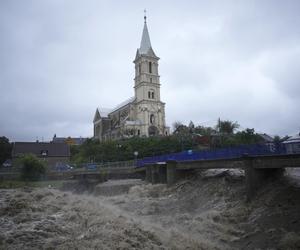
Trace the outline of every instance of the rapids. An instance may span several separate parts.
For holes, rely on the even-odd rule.
[[[122,193],[119,188],[117,193],[110,192],[108,197],[101,192],[77,194],[62,191],[51,188],[29,188],[0,190],[0,249],[300,249],[300,187],[290,183],[287,177],[280,180],[269,181],[258,193],[256,199],[249,203],[245,203],[245,193],[243,172],[224,171],[201,171],[197,175],[182,181],[171,187],[161,184],[153,185],[138,181],[135,185],[132,180],[128,181],[131,187]],[[98,186],[98,192],[102,185],[108,190],[109,182]],[[111,186],[117,186],[119,181],[112,181]],[[119,182],[124,186],[126,181]]]

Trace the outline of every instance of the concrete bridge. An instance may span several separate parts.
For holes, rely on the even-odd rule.
[[[245,169],[245,180],[247,200],[252,199],[256,192],[264,183],[267,178],[281,174],[285,168],[289,167],[296,168],[300,167],[300,154],[293,154],[289,155],[284,155],[251,156],[245,156],[238,158],[228,159],[206,160],[184,161],[179,162],[175,161],[170,161],[147,165],[138,170],[140,171],[144,170],[146,173],[146,181],[153,183],[166,183],[170,185],[174,184],[179,179],[185,176],[187,172],[204,169]]]
[[[82,169],[62,172],[48,172],[45,179],[76,179],[80,180],[85,179],[95,179],[100,181],[104,181],[110,179],[139,178],[144,179],[148,182],[153,184],[160,183],[165,183],[168,185],[172,185],[181,178],[183,178],[186,174],[196,170],[207,169],[245,169],[245,181],[247,200],[250,200],[254,196],[257,189],[263,185],[265,180],[271,176],[277,175],[282,173],[284,169],[288,167],[293,168],[300,168],[300,154],[284,154],[282,155],[246,156],[229,159],[194,160],[186,161],[177,161],[171,160],[164,162],[158,162],[154,164],[147,164],[141,167],[129,166],[115,167],[100,167],[94,170],[86,170]],[[15,172],[0,172],[0,179],[7,179],[19,177],[19,173]]]
[[[202,160],[180,161],[176,161],[172,160],[164,162],[158,162],[154,164],[147,164],[141,167],[130,166],[124,167],[108,167],[95,170],[81,170],[58,173],[52,173],[54,178],[57,178],[60,174],[63,178],[84,179],[90,178],[99,180],[110,179],[137,178],[145,179],[148,182],[153,184],[160,183],[165,183],[170,186],[177,182],[179,179],[196,170],[213,169],[245,169],[245,184],[247,200],[252,199],[258,189],[263,185],[265,180],[273,176],[280,175],[286,167],[296,168],[300,168],[300,154],[285,154],[283,155],[250,156],[246,155],[242,157],[227,159]]]

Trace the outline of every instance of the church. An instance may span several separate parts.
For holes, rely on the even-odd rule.
[[[144,15],[144,26],[140,46],[137,50],[135,58],[133,62],[135,66],[134,91],[134,96],[121,103],[111,110],[97,108],[93,119],[94,129],[94,138],[101,141],[127,138],[135,136],[144,137],[169,135],[169,127],[166,126],[165,121],[165,103],[161,101],[160,94],[160,77],[158,71],[158,63],[159,59],[154,52],[151,45],[146,19]]]

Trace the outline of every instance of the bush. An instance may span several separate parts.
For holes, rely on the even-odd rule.
[[[26,155],[21,158],[22,169],[21,167],[21,178],[24,180],[36,181],[41,179],[41,177],[43,177],[46,172],[46,167],[44,163],[44,162],[39,159],[34,155],[30,154]]]

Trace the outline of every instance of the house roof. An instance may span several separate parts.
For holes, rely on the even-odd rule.
[[[300,133],[297,134],[290,137],[286,140],[282,143],[288,144],[286,143],[300,143]]]
[[[47,157],[69,157],[70,155],[70,147],[68,144],[64,143],[60,143],[50,142],[52,143],[46,142],[15,142],[13,145],[12,155],[15,157],[22,154],[30,154],[28,153],[34,154],[38,156],[41,156],[42,152],[46,152],[47,153]]]
[[[258,135],[266,142],[273,142],[274,140],[274,138],[269,135],[265,133],[261,134]]]
[[[71,141],[75,144],[80,145],[87,140],[87,138],[77,137],[53,137],[53,138],[52,142],[57,143],[65,143],[69,141]]]

